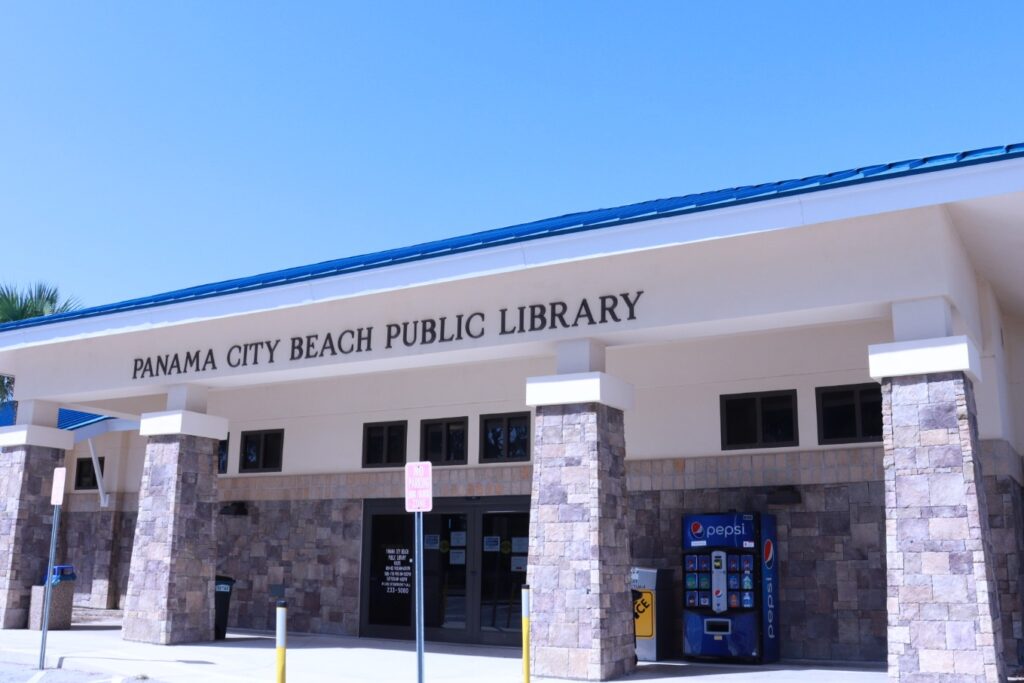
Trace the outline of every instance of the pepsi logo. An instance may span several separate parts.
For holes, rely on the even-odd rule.
[[[690,533],[693,538],[703,538],[704,534],[704,528],[700,521],[693,521],[690,526]]]
[[[764,541],[763,552],[763,556],[764,566],[768,569],[773,568],[775,556],[775,551],[774,544],[771,539]]]
[[[714,591],[714,595],[715,597],[719,597],[723,594],[722,593],[721,589],[715,589]]]

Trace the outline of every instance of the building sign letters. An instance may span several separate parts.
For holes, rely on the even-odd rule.
[[[133,358],[132,380],[214,371],[226,368],[279,365],[291,362],[364,353],[379,349],[409,348],[484,338],[488,335],[500,337],[552,330],[597,326],[635,320],[637,316],[637,305],[644,291],[606,294],[571,302],[559,301],[500,309],[490,314],[480,311],[387,323],[382,326],[362,326],[283,338],[256,340],[232,345],[226,349],[200,348],[159,355]]]

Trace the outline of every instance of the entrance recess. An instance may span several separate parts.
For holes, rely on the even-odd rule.
[[[433,512],[424,514],[424,599],[426,639],[441,641],[516,645],[521,642],[520,593],[525,580],[529,525],[529,496],[477,498],[435,498]],[[371,637],[413,638],[414,587],[413,574],[413,515],[404,511],[402,500],[365,501],[360,634]]]

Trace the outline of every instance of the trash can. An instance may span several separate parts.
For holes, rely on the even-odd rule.
[[[215,640],[221,640],[226,638],[227,625],[231,594],[233,586],[236,582],[233,578],[225,576],[217,575],[215,579]]]
[[[77,578],[74,566],[69,564],[70,565],[54,565],[50,578],[51,585],[55,586],[64,582],[74,582]]]
[[[635,635],[637,659],[641,661],[657,661],[668,656],[672,611],[671,571],[664,569],[632,568],[630,578],[633,600]]]
[[[48,626],[49,630],[65,630],[71,627],[74,586],[76,578],[76,573],[73,565],[55,565],[49,577],[51,588],[51,605]],[[30,598],[29,628],[33,630],[41,630],[45,603],[45,586],[32,586]]]

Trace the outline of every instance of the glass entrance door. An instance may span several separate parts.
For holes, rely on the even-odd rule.
[[[466,514],[428,514],[424,514],[424,623],[427,628],[437,628],[465,632],[468,622],[466,546],[468,530]]]
[[[370,624],[376,627],[391,628],[409,628],[412,623],[411,616],[414,606],[412,598],[414,585],[413,570],[413,519],[412,515],[382,514],[373,516],[370,520],[371,549],[369,556],[368,602],[371,607],[368,613]]]
[[[521,588],[525,581],[529,518],[527,497],[504,497],[487,499],[435,499],[433,512],[424,514],[424,619],[427,640],[517,645],[521,637]],[[414,638],[413,515],[405,512],[402,501],[366,501],[364,508],[364,546],[361,599],[361,634],[374,637]]]
[[[498,512],[482,514],[480,616],[480,629],[494,633],[509,633],[517,635],[521,633],[521,590],[526,581],[526,567],[529,527],[529,514],[519,512]]]

